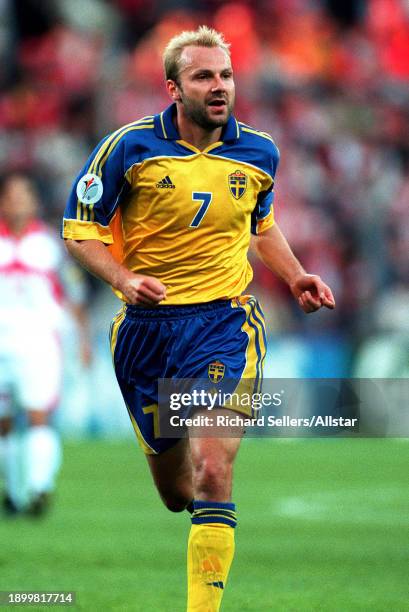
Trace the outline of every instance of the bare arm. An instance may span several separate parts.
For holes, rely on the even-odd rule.
[[[116,261],[106,246],[98,240],[85,240],[81,241],[71,240],[65,240],[67,251],[85,268],[92,274],[109,284],[123,294],[129,304],[147,305],[151,306],[157,304],[164,299],[166,292],[165,286],[159,281],[153,277],[135,274]]]
[[[324,306],[331,309],[335,308],[335,301],[330,288],[317,275],[307,274],[293,253],[288,243],[277,224],[254,238],[253,244],[257,255],[270,270],[287,283],[293,295],[305,313],[313,312]]]

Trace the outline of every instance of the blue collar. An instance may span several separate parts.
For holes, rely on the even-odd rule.
[[[169,106],[161,113],[154,116],[154,120],[155,132],[158,137],[162,139],[179,140],[180,136],[174,123],[173,118],[176,112],[176,104],[174,103]],[[221,140],[225,142],[230,141],[236,141],[240,136],[240,130],[237,121],[233,115],[231,115],[226,126],[223,129]]]

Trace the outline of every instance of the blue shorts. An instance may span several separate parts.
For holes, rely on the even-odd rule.
[[[155,425],[156,413],[158,409],[158,378],[204,379],[218,383],[220,378],[239,379],[253,379],[258,389],[261,384],[263,363],[266,351],[266,342],[264,316],[256,299],[251,296],[243,296],[230,300],[223,300],[197,305],[175,306],[163,306],[147,309],[136,306],[125,305],[111,322],[110,341],[116,376],[138,440],[145,453],[158,454],[173,446],[179,440],[158,437]]]

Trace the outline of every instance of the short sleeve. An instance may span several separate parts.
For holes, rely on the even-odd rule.
[[[129,184],[125,178],[123,145],[119,137],[114,134],[105,138],[94,150],[75,180],[65,209],[61,234],[63,238],[78,240],[96,239],[108,244],[113,244],[113,239],[110,224],[122,198],[129,189]]]
[[[267,171],[266,183],[258,195],[256,204],[251,217],[251,234],[258,235],[274,225],[274,192],[275,176],[279,160],[279,150],[271,140],[271,144],[266,151],[267,157],[265,164],[263,164]]]

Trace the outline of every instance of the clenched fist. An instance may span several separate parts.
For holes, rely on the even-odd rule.
[[[127,303],[134,305],[140,305],[153,306],[158,304],[166,297],[166,287],[159,281],[152,277],[133,273],[129,271],[123,271],[120,278],[116,284],[116,288],[120,290],[126,299]]]

